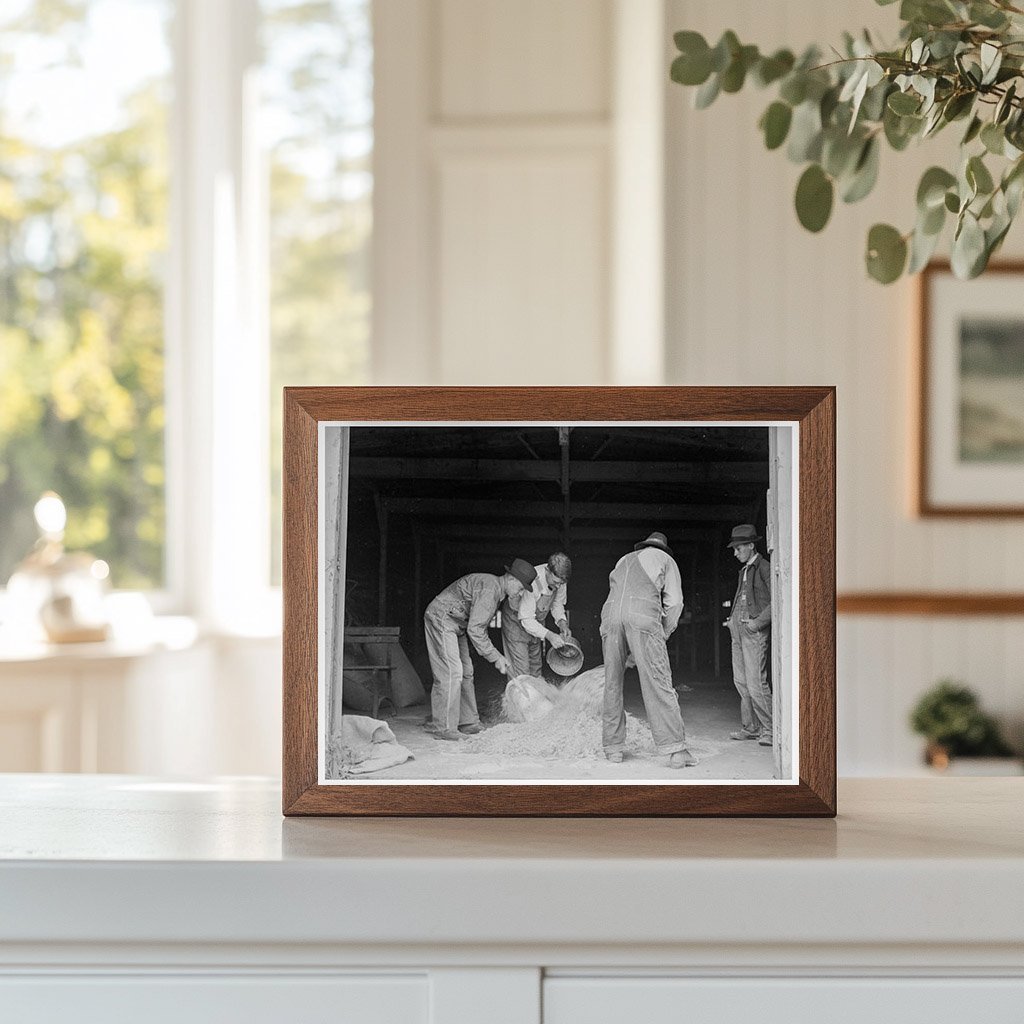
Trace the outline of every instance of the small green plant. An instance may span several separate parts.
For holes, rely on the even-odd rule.
[[[951,680],[943,680],[923,695],[911,714],[910,723],[915,732],[924,736],[932,743],[942,748],[951,756],[1008,756],[1014,753],[1004,740],[994,719],[980,708],[978,698],[971,689]]]
[[[848,204],[869,195],[878,180],[882,144],[898,152],[958,121],[964,126],[958,167],[929,167],[917,188],[915,225],[906,233],[888,224],[875,224],[868,233],[865,265],[870,276],[885,285],[921,269],[931,260],[949,216],[955,219],[950,261],[955,275],[964,279],[978,276],[1001,245],[1024,199],[1024,8],[1022,0],[901,0],[899,43],[890,47],[878,47],[866,31],[858,38],[848,33],[830,56],[813,46],[798,57],[786,48],[767,55],[727,30],[713,47],[696,31],[680,31],[674,36],[679,55],[670,66],[673,82],[696,88],[696,107],[707,108],[720,93],[736,93],[750,81],[777,93],[758,123],[769,151],[786,145],[790,161],[807,165],[796,187],[795,204],[798,221],[810,232],[822,231],[830,218],[836,194]],[[875,0],[882,7],[897,0]]]

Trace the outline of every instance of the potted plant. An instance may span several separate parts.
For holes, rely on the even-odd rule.
[[[942,680],[920,698],[910,717],[910,723],[914,731],[926,738],[925,761],[931,766],[940,770],[948,769],[953,759],[960,757],[1012,757],[1014,752],[1002,737],[999,727],[993,718],[982,710],[977,697],[971,689],[951,680]]]

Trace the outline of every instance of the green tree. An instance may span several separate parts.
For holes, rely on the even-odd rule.
[[[54,65],[75,65],[89,5],[38,0],[0,26],[0,286],[0,579],[5,579],[36,537],[30,509],[43,490],[58,490],[68,507],[67,547],[87,549],[108,561],[116,587],[152,587],[162,583],[164,540],[164,435],[163,293],[158,268],[167,243],[167,84],[159,78],[142,83],[126,101],[120,124],[110,130],[53,145],[14,129],[9,98],[18,82],[18,48],[61,44]]]

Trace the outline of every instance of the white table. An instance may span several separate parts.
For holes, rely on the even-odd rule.
[[[739,1021],[879,1024],[976,1020],[997,1024],[1024,1021],[1024,780],[1008,779],[847,780],[840,785],[839,820],[568,820],[282,819],[277,784],[247,779],[184,783],[136,777],[0,775],[0,1018],[26,1024],[55,1021],[237,1022],[517,1022]]]

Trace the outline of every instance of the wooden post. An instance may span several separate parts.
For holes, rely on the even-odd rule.
[[[771,557],[772,609],[771,644],[771,661],[773,696],[774,749],[776,776],[780,778],[788,774],[792,764],[792,735],[789,727],[793,706],[793,665],[791,645],[793,634],[794,610],[791,603],[793,561],[792,540],[793,518],[792,496],[794,431],[788,427],[769,427],[769,487],[767,497],[767,514],[766,545]]]
[[[386,503],[375,488],[374,495],[379,531],[379,564],[378,587],[378,625],[385,625],[387,621],[387,578],[388,556],[388,515]]]
[[[558,426],[558,436],[561,453],[561,488],[563,500],[562,546],[567,549],[569,545],[570,523],[570,453],[569,446],[570,428],[566,426]]]
[[[413,529],[414,555],[414,604],[415,626],[414,632],[415,644],[415,649],[419,650],[424,641],[423,626],[423,614],[425,610],[422,598],[422,538],[418,524],[414,524]]]
[[[721,644],[722,616],[721,571],[721,530],[715,532],[712,549],[712,600],[711,619],[714,654],[714,675],[716,680],[721,678]]]

